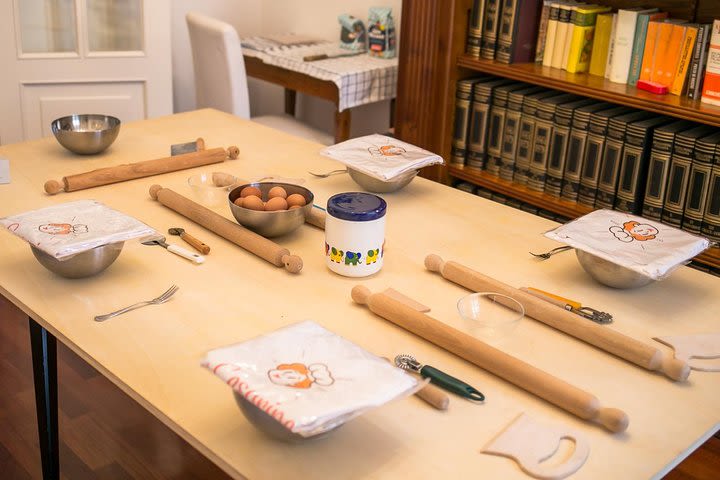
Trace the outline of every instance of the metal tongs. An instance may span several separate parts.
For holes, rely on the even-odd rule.
[[[579,302],[572,300],[538,289],[529,287],[519,289],[525,292],[561,307],[571,312],[600,324],[607,324],[612,323],[613,319],[611,314],[594,309],[590,307],[584,306]]]

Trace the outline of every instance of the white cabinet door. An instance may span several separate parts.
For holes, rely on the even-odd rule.
[[[98,113],[112,115],[126,121],[172,114],[171,30],[170,0],[1,0],[0,5],[0,65],[4,71],[0,75],[0,143],[7,144],[50,135],[49,124],[56,118],[75,113]]]

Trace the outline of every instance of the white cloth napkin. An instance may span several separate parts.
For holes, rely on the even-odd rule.
[[[709,240],[661,223],[618,211],[604,209],[593,212],[545,233],[546,237],[565,243],[575,248],[595,255],[616,264],[633,270],[656,280],[666,277],[673,270],[708,248],[710,244]]]
[[[325,156],[332,158],[354,169],[383,181],[388,181],[407,172],[416,170],[426,166],[443,163],[443,159],[438,155],[415,146],[390,137],[378,134],[374,134],[348,140],[324,149],[319,153]]]
[[[329,430],[372,408],[413,392],[420,384],[415,378],[362,348],[311,321],[304,321],[242,343],[210,351],[202,364],[248,400],[270,415],[289,430],[307,437]]]
[[[154,229],[134,218],[112,209],[101,203],[93,200],[81,200],[56,205],[3,218],[0,221],[8,230],[37,248],[60,260],[102,245],[138,238],[146,238],[155,237],[159,235]]]

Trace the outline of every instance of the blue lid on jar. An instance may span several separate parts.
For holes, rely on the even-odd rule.
[[[327,201],[327,213],[338,219],[361,222],[375,220],[381,218],[385,215],[387,207],[386,201],[375,195],[362,192],[347,192],[334,195]]]

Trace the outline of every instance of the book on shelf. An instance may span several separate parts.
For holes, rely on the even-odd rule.
[[[552,0],[543,0],[541,8],[540,21],[539,19],[535,56],[535,62],[540,64],[543,60],[544,53],[547,37],[547,32],[550,15]]]
[[[640,215],[642,211],[642,203],[647,176],[647,168],[654,129],[673,121],[672,117],[655,116],[648,119],[631,123],[626,127],[625,143],[619,175],[616,198],[614,208],[620,211]]]
[[[688,130],[696,126],[693,122],[681,120],[656,128],[653,135],[644,196],[642,208],[642,216],[649,219],[662,220],[662,211],[665,195],[669,165],[675,137],[677,133]]]
[[[617,13],[614,13],[612,19],[610,34],[610,38],[608,48],[604,77],[609,79],[613,57],[614,48],[615,42],[615,36],[617,25],[617,20],[618,16]]]
[[[589,74],[603,77],[605,73],[605,69],[607,58],[613,19],[613,14],[609,13],[597,15],[591,56],[588,70]]]
[[[658,11],[658,8],[646,9],[639,7],[628,9],[618,9],[617,23],[615,31],[612,62],[610,66],[610,72],[609,81],[617,83],[627,83],[628,79],[637,23],[639,13],[653,13]]]
[[[538,101],[542,98],[558,95],[562,93],[555,90],[548,90],[538,93],[525,96],[523,100],[522,113],[519,130],[519,134],[517,150],[515,162],[515,170],[513,178],[513,182],[523,185],[527,184],[535,136],[535,121]]]
[[[495,56],[497,44],[498,32],[498,27],[500,22],[501,0],[485,0],[484,16],[482,32],[480,57],[487,59],[494,60]]]
[[[690,24],[686,26],[685,34],[680,51],[673,83],[669,90],[671,94],[678,95],[682,95],[686,93],[687,78],[690,64],[699,26]]]
[[[550,141],[546,180],[544,192],[558,199],[561,195],[563,174],[567,157],[568,147],[573,114],[576,109],[597,102],[594,99],[583,98],[574,101],[557,105],[555,112],[553,131]]]
[[[715,159],[715,153],[720,145],[720,134],[717,130],[711,135],[698,139],[695,143],[695,150],[689,175],[687,196],[685,202],[682,229],[692,233],[701,234],[702,224],[706,206],[710,182],[709,181]]]
[[[467,182],[459,182],[453,187],[459,190],[463,191],[467,193],[474,194],[476,193],[477,188],[474,184]]]
[[[648,111],[636,110],[629,113],[610,118],[608,124],[608,130],[603,157],[599,169],[598,183],[595,201],[595,208],[613,209],[616,200],[619,175],[624,154],[627,131],[630,124],[644,120],[654,115]]]
[[[548,22],[542,61],[542,65],[545,66],[550,67],[552,63],[552,59],[554,51],[555,41],[557,34],[557,28],[559,20],[559,15],[560,5],[564,2],[552,2],[551,4]]]
[[[547,90],[543,87],[531,86],[522,89],[509,92],[503,134],[501,153],[501,162],[499,172],[500,178],[505,180],[512,181],[514,176],[516,159],[517,147],[519,139],[519,131],[521,120],[523,100],[525,96],[541,92]]]
[[[553,48],[550,66],[554,68],[562,68],[565,50],[565,41],[570,22],[573,4],[560,4]]]
[[[555,112],[557,105],[574,101],[580,98],[577,95],[564,93],[562,94],[543,98],[538,100],[536,119],[535,136],[528,177],[527,185],[530,190],[544,192],[547,172],[547,164],[549,153],[549,146],[552,135],[555,118]]]
[[[570,45],[575,27],[574,20],[577,14],[577,9],[581,6],[577,3],[570,4],[570,15],[567,26],[565,30],[565,38],[562,45],[561,59],[561,63],[560,68],[566,71],[568,62],[570,49]],[[557,41],[556,46],[557,48]]]
[[[530,62],[534,60],[538,26],[538,15],[541,5],[541,0],[504,0],[503,4],[497,41],[496,60],[502,63]]]
[[[467,148],[467,141],[468,125],[470,116],[471,102],[473,91],[473,85],[479,80],[476,78],[459,80],[456,85],[453,137],[451,151],[450,163],[458,165],[464,165],[466,160]]]
[[[603,110],[613,108],[613,105],[605,102],[599,102],[576,109],[573,115],[572,126],[570,133],[568,151],[566,163],[563,174],[561,198],[573,202],[577,202],[579,192],[582,167],[586,152],[587,140],[591,116],[594,113]]]
[[[701,234],[709,238],[714,241],[720,241],[720,148],[716,148],[714,160],[709,180],[708,192],[701,230]]]
[[[474,84],[471,106],[469,129],[467,140],[467,151],[465,164],[472,167],[483,169],[485,166],[487,153],[486,148],[488,124],[489,113],[492,99],[493,89],[498,86],[507,84],[513,81],[502,78],[490,77],[481,80]]]
[[[588,71],[589,64],[592,51],[593,42],[598,14],[610,11],[611,7],[595,5],[580,5],[574,12],[573,24],[571,41],[569,45],[569,50],[566,70],[571,73],[582,72]]]
[[[649,30],[650,21],[658,21],[668,17],[668,12],[643,12],[638,14],[635,33],[632,50],[630,66],[627,84],[635,86],[640,77],[644,59],[646,43],[650,41],[653,48],[657,31],[656,24],[651,33]]]
[[[485,0],[473,0],[467,37],[466,46],[466,53],[473,56],[480,57],[482,34],[483,18],[484,14]]]
[[[672,86],[685,33],[687,26],[681,23],[675,23],[671,20],[666,22],[661,23],[659,27],[660,30],[654,53],[653,71],[651,74],[651,81],[668,87]]]
[[[707,57],[706,68],[702,92],[701,101],[707,103],[715,105],[720,105],[720,20],[715,20],[713,24],[710,39],[710,44]]]
[[[699,25],[691,63],[688,81],[688,96],[693,99],[700,98],[702,91],[702,87],[707,59],[707,55],[709,47],[709,43],[712,24],[702,24]]]
[[[610,118],[628,113],[633,110],[625,107],[617,107],[606,110],[602,110],[591,114],[585,156],[581,173],[578,203],[592,207],[594,206],[598,186],[600,166],[602,162],[605,151],[605,147],[609,123]]]
[[[689,176],[695,153],[695,144],[698,139],[709,135],[714,132],[716,128],[706,125],[701,125],[676,134],[668,170],[668,179],[661,217],[663,223],[680,228],[682,224]]]
[[[638,80],[647,81],[645,82],[651,81],[651,75],[654,70],[655,52],[656,45],[658,44],[659,38],[661,21],[649,21],[646,36],[642,60],[640,72]]]
[[[510,91],[518,90],[530,86],[521,82],[514,82],[496,87],[493,92],[488,128],[487,151],[487,157],[485,167],[486,171],[495,176],[499,176],[502,162],[502,148],[503,144],[505,120],[507,112],[507,102]]]

